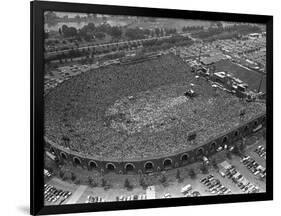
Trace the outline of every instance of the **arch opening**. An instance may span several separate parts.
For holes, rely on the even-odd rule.
[[[164,169],[171,169],[172,167],[172,160],[169,158],[168,158],[164,160],[163,163]]]
[[[89,168],[90,170],[95,169],[98,167],[96,162],[94,161],[90,161],[88,165],[89,165]]]
[[[181,161],[185,162],[184,163],[188,161],[188,155],[187,154],[183,154],[181,157]]]
[[[153,163],[149,161],[150,162],[146,162],[144,166],[145,167],[145,171],[148,172],[153,172],[154,164]]]
[[[222,143],[225,144],[227,142],[228,138],[226,137],[227,136],[223,137]]]
[[[74,158],[73,160],[75,165],[78,166],[76,165],[81,166],[81,162],[79,158],[75,157]]]
[[[133,172],[135,170],[135,166],[131,163],[129,163],[125,165],[125,168],[126,172]]]
[[[217,147],[216,146],[216,142],[213,142],[211,145],[211,151],[216,151]]]
[[[63,160],[66,160],[67,159],[67,155],[63,152],[61,152],[60,155]]]
[[[109,171],[114,171],[116,168],[114,164],[110,163],[106,164],[106,169]]]

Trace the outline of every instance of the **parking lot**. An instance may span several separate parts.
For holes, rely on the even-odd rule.
[[[153,197],[157,199],[179,197],[208,196],[230,194],[236,194],[256,192],[265,192],[266,188],[266,183],[265,178],[261,178],[259,174],[255,174],[255,170],[251,171],[243,162],[242,157],[232,154],[231,158],[227,158],[224,152],[218,152],[215,156],[219,168],[215,169],[212,165],[208,165],[208,171],[203,174],[199,168],[201,161],[178,169],[180,171],[181,181],[177,180],[177,169],[168,170],[159,174],[147,175],[153,185],[153,190],[147,190],[139,185],[139,175],[116,175],[112,173],[104,176],[110,182],[115,184],[107,189],[99,185],[95,187],[91,187],[87,185],[82,185],[83,190],[80,190],[82,186],[60,180],[56,177],[48,177],[47,184],[56,188],[61,194],[65,191],[71,192],[70,198],[63,200],[63,198],[52,201],[45,201],[46,205],[50,205],[67,204],[72,199],[71,196],[76,197],[74,203],[88,203],[103,202],[118,201],[141,200]],[[259,135],[254,135],[246,141],[254,144],[248,146],[244,153],[245,157],[251,158],[258,164],[254,164],[255,169],[260,166],[266,169],[265,159],[257,153],[257,149],[260,149],[260,154],[266,153],[265,144],[265,140]],[[128,178],[133,187],[129,190],[124,187],[124,178]],[[232,168],[226,168],[223,175],[220,163],[225,164],[229,164]],[[164,185],[159,182],[159,176],[165,175],[167,180]],[[193,178],[189,173],[190,169],[194,170],[196,174]]]

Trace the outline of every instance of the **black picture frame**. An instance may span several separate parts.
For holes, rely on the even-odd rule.
[[[31,174],[30,191],[30,214],[37,215],[85,212],[148,208],[211,204],[273,200],[273,16],[242,14],[212,12],[192,11],[168,9],[162,9],[135,7],[113,6],[100,5],[38,1],[34,1],[30,3],[31,29],[31,48],[30,64],[31,70],[30,80],[31,82],[31,89],[30,102],[31,128],[30,135],[31,139],[30,150],[31,154],[30,163]],[[76,204],[56,206],[44,206],[43,193],[44,180],[43,177],[43,159],[44,155],[43,124],[44,117],[43,112],[43,104],[44,80],[43,82],[44,58],[43,46],[44,34],[44,11],[61,11],[65,12],[96,13],[118,15],[127,15],[157,17],[174,18],[179,18],[216,20],[257,23],[266,24],[266,30],[267,36],[266,43],[267,47],[266,51],[267,87],[266,120],[267,155],[266,162],[267,166],[266,187],[266,193],[249,194],[245,194],[205,197],[197,197],[189,198],[188,201],[184,198],[179,198],[155,200],[144,200],[121,203],[116,202],[89,204]]]

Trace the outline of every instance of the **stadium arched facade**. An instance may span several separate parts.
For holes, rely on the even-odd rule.
[[[255,132],[266,125],[266,114],[264,113],[251,120],[244,124],[232,129],[232,130],[206,142],[202,145],[196,146],[192,149],[175,153],[171,155],[163,155],[152,158],[124,160],[120,160],[100,159],[89,156],[85,156],[85,154],[80,154],[65,148],[51,141],[45,136],[45,149],[53,154],[61,161],[70,163],[74,166],[80,166],[89,170],[97,170],[101,172],[115,172],[120,174],[127,173],[139,173],[137,174],[152,172],[156,172],[175,168],[189,164],[200,160],[204,156],[210,156],[216,153],[218,148],[227,145],[232,145],[236,141]]]

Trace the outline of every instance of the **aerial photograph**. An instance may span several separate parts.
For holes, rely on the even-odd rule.
[[[59,205],[157,199],[171,199],[180,197],[219,196],[234,194],[265,193],[266,187],[266,26],[256,23],[234,22],[102,14],[76,13],[45,11],[44,16],[44,197],[45,205]]]

